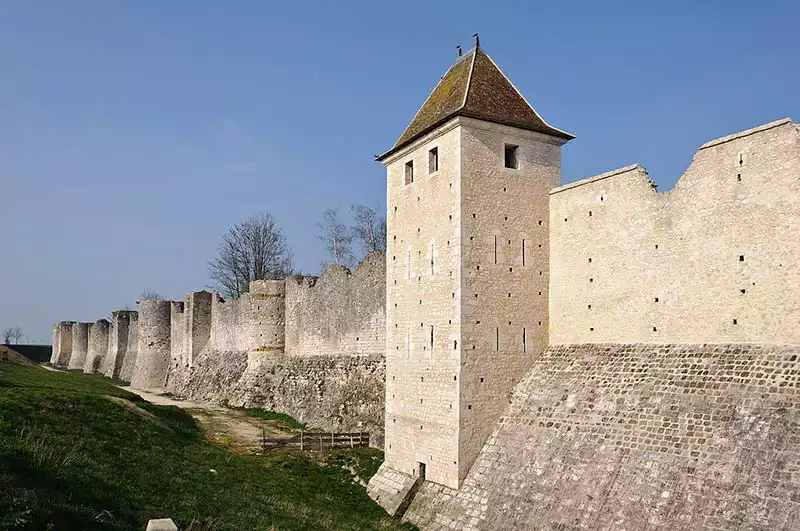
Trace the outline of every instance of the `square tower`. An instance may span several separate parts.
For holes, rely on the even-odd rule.
[[[508,393],[548,343],[548,192],[560,183],[560,149],[572,136],[545,123],[478,44],[450,67],[393,148],[377,158],[387,167],[387,305],[385,466],[406,476],[458,488],[508,402]]]

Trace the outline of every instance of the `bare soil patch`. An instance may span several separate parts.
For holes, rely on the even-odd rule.
[[[287,437],[293,434],[279,428],[274,422],[251,417],[239,411],[214,404],[180,399],[165,395],[142,390],[125,388],[137,394],[149,402],[160,405],[171,405],[186,410],[198,423],[204,435],[209,441],[223,445],[238,452],[251,453],[260,451],[260,441],[263,436],[270,438]]]

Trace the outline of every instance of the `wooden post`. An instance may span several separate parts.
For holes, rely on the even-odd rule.
[[[334,433],[332,430],[331,435],[331,448],[335,447],[334,446]]]
[[[304,433],[302,429],[301,428],[301,431],[300,448],[302,452],[304,448]]]
[[[354,447],[353,438],[352,434],[350,437],[350,445],[351,449]]]
[[[323,449],[323,438],[321,434],[319,436],[319,450],[322,451]]]

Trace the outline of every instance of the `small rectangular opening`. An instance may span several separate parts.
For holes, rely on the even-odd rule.
[[[517,154],[518,146],[509,144],[506,144],[504,150],[504,164],[506,168],[514,169],[518,169],[518,161]]]
[[[438,147],[435,147],[429,150],[428,159],[428,165],[429,173],[433,173],[439,170],[439,166]]]
[[[406,185],[413,183],[414,177],[414,170],[413,161],[408,161],[405,165],[405,181],[404,181]]]
[[[426,477],[426,464],[421,462],[418,462],[417,476],[419,481],[425,481]]]

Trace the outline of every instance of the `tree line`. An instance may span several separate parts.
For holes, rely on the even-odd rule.
[[[23,340],[25,336],[23,330],[18,325],[13,327],[9,327],[3,330],[3,344],[8,345],[15,344],[19,344]]]
[[[216,290],[225,297],[231,299],[237,298],[248,291],[250,282],[255,280],[284,278],[297,273],[294,266],[294,256],[281,229],[269,213],[263,213],[236,224],[225,233],[218,247],[217,254],[208,264],[209,276]],[[374,209],[364,205],[353,204],[351,208],[352,224],[348,225],[341,220],[338,209],[328,209],[323,212],[321,221],[316,223],[318,240],[323,244],[328,260],[322,263],[323,270],[329,263],[351,267],[370,253],[386,250],[386,220]]]

